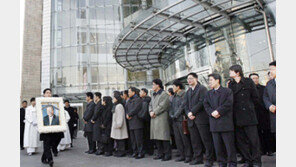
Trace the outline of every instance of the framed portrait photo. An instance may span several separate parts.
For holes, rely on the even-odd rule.
[[[36,99],[37,121],[38,127],[38,132],[41,133],[49,133],[62,132],[66,131],[67,127],[67,124],[65,118],[64,107],[63,98],[61,97],[39,97],[37,98]]]

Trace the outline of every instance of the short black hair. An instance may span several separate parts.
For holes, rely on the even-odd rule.
[[[124,94],[128,95],[128,90],[124,90],[123,93]]]
[[[270,75],[270,71],[269,70],[267,74]]]
[[[139,97],[140,96],[139,93],[140,93],[140,89],[136,88],[136,93]]]
[[[171,95],[175,95],[174,94],[173,88],[169,88],[168,91]]]
[[[130,87],[129,89],[133,92],[137,93],[137,88],[135,87]]]
[[[101,99],[102,94],[100,92],[96,92],[93,94]]]
[[[221,85],[222,80],[220,75],[216,73],[211,73],[213,74],[210,74],[209,73],[208,78],[213,77],[216,81],[218,78],[220,86]]]
[[[24,99],[22,102],[23,105],[23,103],[27,103],[26,99],[25,101]]]
[[[87,91],[86,96],[91,98],[92,100],[93,98],[93,93],[92,92],[88,92]]]
[[[30,103],[31,102],[35,101],[35,97],[33,97],[30,99]]]
[[[194,78],[198,78],[198,75],[195,73],[192,72],[188,74],[187,77],[190,75],[194,77]]]
[[[180,80],[176,79],[175,81],[174,79],[173,85],[176,85],[174,86],[181,88],[179,89],[184,89],[184,86]]]
[[[141,88],[142,91],[146,93],[147,96],[148,94],[148,90],[145,88]]]
[[[154,79],[153,82],[153,84],[154,82],[157,86],[158,84],[161,89],[165,88],[163,86],[163,84],[161,80],[157,78],[158,79]]]
[[[120,92],[118,91],[114,91],[113,93],[114,97],[117,101],[117,105],[118,103],[122,104],[123,102],[121,101],[123,101],[121,97],[120,96]]]
[[[49,90],[51,92],[53,91],[49,88],[47,88],[43,90],[43,94],[47,93],[45,92]]]
[[[259,79],[259,75],[256,73],[251,73],[250,75],[249,73],[249,78],[252,78],[250,77],[254,75],[258,76]]]
[[[276,66],[276,61],[272,61],[274,62],[269,63],[269,66]]]
[[[236,73],[240,72],[239,73],[242,78],[243,77],[244,77],[243,71],[241,66],[239,65],[233,65],[228,69],[235,72]]]
[[[55,94],[54,93],[53,97],[59,97],[59,95]]]
[[[69,103],[70,103],[68,99],[67,99],[63,101],[65,102],[64,103],[68,102]]]

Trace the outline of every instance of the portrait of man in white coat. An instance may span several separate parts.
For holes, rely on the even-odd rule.
[[[32,153],[35,153],[38,147],[39,146],[40,146],[39,138],[39,134],[37,128],[37,114],[35,106],[36,106],[35,98],[31,98],[30,102],[31,104],[30,106],[26,108],[25,117],[25,121],[24,140],[24,148],[28,149],[27,150],[28,155],[32,155]]]

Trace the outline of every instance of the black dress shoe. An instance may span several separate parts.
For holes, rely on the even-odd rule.
[[[104,152],[100,150],[98,150],[94,153],[97,155],[101,155],[105,153]]]
[[[144,154],[138,154],[135,159],[141,159],[145,157]]]
[[[93,150],[91,150],[87,153],[90,154],[94,154],[96,152]]]
[[[50,167],[52,167],[54,163],[52,159],[51,161],[48,162],[50,163],[48,163]]]
[[[184,157],[180,157],[176,159],[175,162],[180,162],[185,160],[185,158]]]
[[[162,155],[158,155],[156,156],[152,159],[157,160],[162,159],[164,157]]]
[[[267,152],[267,154],[265,155],[269,156],[273,156],[273,153],[271,152]]]
[[[191,165],[203,164],[203,162],[201,161],[199,161],[195,159],[188,164]]]
[[[40,161],[44,164],[48,164],[48,162],[49,161],[45,160]]]
[[[185,158],[184,164],[185,163],[189,163],[191,160],[191,158]]]
[[[57,157],[58,155],[58,153],[54,153],[54,156]]]
[[[24,150],[24,147],[21,147],[21,150]]]
[[[87,150],[89,151],[85,151],[85,153],[89,153],[91,151]]]
[[[162,161],[168,161],[172,159],[172,157],[170,156],[164,156],[162,159]]]
[[[105,152],[104,156],[108,157],[113,155],[112,154],[111,152],[110,152]]]

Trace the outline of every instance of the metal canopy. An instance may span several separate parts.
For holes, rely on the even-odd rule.
[[[165,68],[175,60],[178,59],[177,53],[189,42],[194,41],[198,48],[203,48],[207,43],[212,44],[226,39],[221,30],[224,28],[231,28],[233,37],[246,33],[264,28],[264,20],[262,15],[258,10],[264,5],[264,1],[260,0],[180,0],[165,7],[153,6],[148,9],[139,11],[138,16],[128,25],[123,29],[115,41],[113,48],[113,55],[116,60],[122,67],[132,71],[141,71],[160,67]],[[267,21],[272,25],[276,23],[270,17]]]

